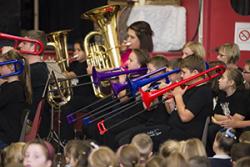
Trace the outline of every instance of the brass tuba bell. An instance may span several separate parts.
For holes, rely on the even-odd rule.
[[[69,62],[67,46],[67,35],[70,30],[64,30],[60,31],[54,32],[48,34],[47,38],[48,42],[47,45],[52,46],[54,47],[56,54],[55,60],[59,67],[62,73],[67,71],[67,69],[69,66]],[[56,109],[70,101],[72,93],[71,85],[71,81],[69,80],[64,80],[59,82],[55,82],[55,80],[52,80],[48,87],[48,101],[51,106]],[[50,90],[54,90],[58,88],[58,92],[52,91]],[[56,79],[55,77],[54,75],[54,79]]]
[[[84,39],[84,47],[87,57],[87,64],[91,66],[95,66],[96,70],[107,70],[120,67],[121,63],[120,53],[118,45],[118,38],[116,30],[116,17],[119,9],[119,5],[109,5],[97,8],[88,11],[84,13],[81,17],[85,19],[89,19],[93,21],[93,22],[97,24],[100,31],[93,31],[86,35]],[[103,98],[110,94],[111,89],[110,88],[110,83],[107,81],[102,81],[100,85],[96,86],[92,84],[94,92],[97,97]],[[94,41],[97,36],[101,37],[101,42],[99,43],[94,42],[90,43],[94,38]],[[91,76],[91,80],[93,83],[93,79]],[[108,87],[108,92],[107,90]]]

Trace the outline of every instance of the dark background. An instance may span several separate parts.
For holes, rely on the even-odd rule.
[[[107,0],[40,0],[39,5],[39,29],[43,30],[47,33],[64,29],[70,29],[74,30],[69,34],[69,43],[73,43],[74,40],[83,39],[88,32],[93,30],[93,23],[90,21],[81,19],[80,17],[82,13],[86,12],[86,11],[97,7],[102,6],[107,4]],[[20,35],[21,30],[28,30],[33,29],[34,21],[34,0],[0,0],[0,32],[15,35]]]
[[[86,12],[86,11],[97,7],[102,6],[107,4],[107,0],[39,0],[39,29],[43,30],[47,33],[64,29],[71,29],[73,30],[69,35],[68,43],[72,44],[74,40],[83,39],[88,32],[93,30],[93,23],[90,21],[81,19],[80,17],[82,13]],[[26,30],[33,29],[34,19],[34,0],[0,0],[0,32],[6,33],[14,35],[20,35],[21,30]],[[250,0],[231,0],[231,2],[233,9],[242,15],[250,15]]]

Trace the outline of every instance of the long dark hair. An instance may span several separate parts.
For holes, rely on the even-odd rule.
[[[140,49],[147,50],[145,51],[152,52],[153,50],[153,39],[152,41],[153,32],[150,26],[147,22],[143,21],[138,21],[133,23],[127,28],[130,29],[134,30],[137,36],[140,41]]]

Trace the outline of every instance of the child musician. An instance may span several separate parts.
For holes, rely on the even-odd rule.
[[[0,148],[2,148],[9,144],[13,142],[17,142],[19,140],[22,124],[21,126],[21,121],[22,111],[26,108],[28,103],[31,104],[31,97],[32,92],[31,88],[29,68],[28,64],[24,58],[17,52],[12,50],[0,56],[0,62],[12,60],[19,60],[23,62],[24,66],[24,70],[19,77],[16,75],[5,77],[6,82],[1,85],[0,102]],[[2,76],[10,74],[15,72],[15,68],[14,64],[4,65],[0,66],[0,73]],[[19,65],[15,65],[19,68]]]

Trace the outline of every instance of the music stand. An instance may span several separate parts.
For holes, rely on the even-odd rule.
[[[48,134],[47,141],[51,142],[52,141],[54,141],[57,145],[57,149],[59,153],[60,147],[63,148],[64,148],[64,144],[63,143],[60,139],[60,132],[61,128],[60,130],[61,124],[61,106],[65,104],[66,103],[61,103],[61,104],[59,103],[58,113],[57,130],[57,134],[56,131],[54,129],[54,113],[55,111],[52,105],[50,106],[52,106],[51,109],[52,107],[51,114],[51,123],[49,135]],[[55,75],[54,71],[51,71],[51,77],[53,81],[54,82],[55,82],[56,87],[62,99],[66,99],[65,98],[63,95],[61,90],[60,89],[58,81]]]

